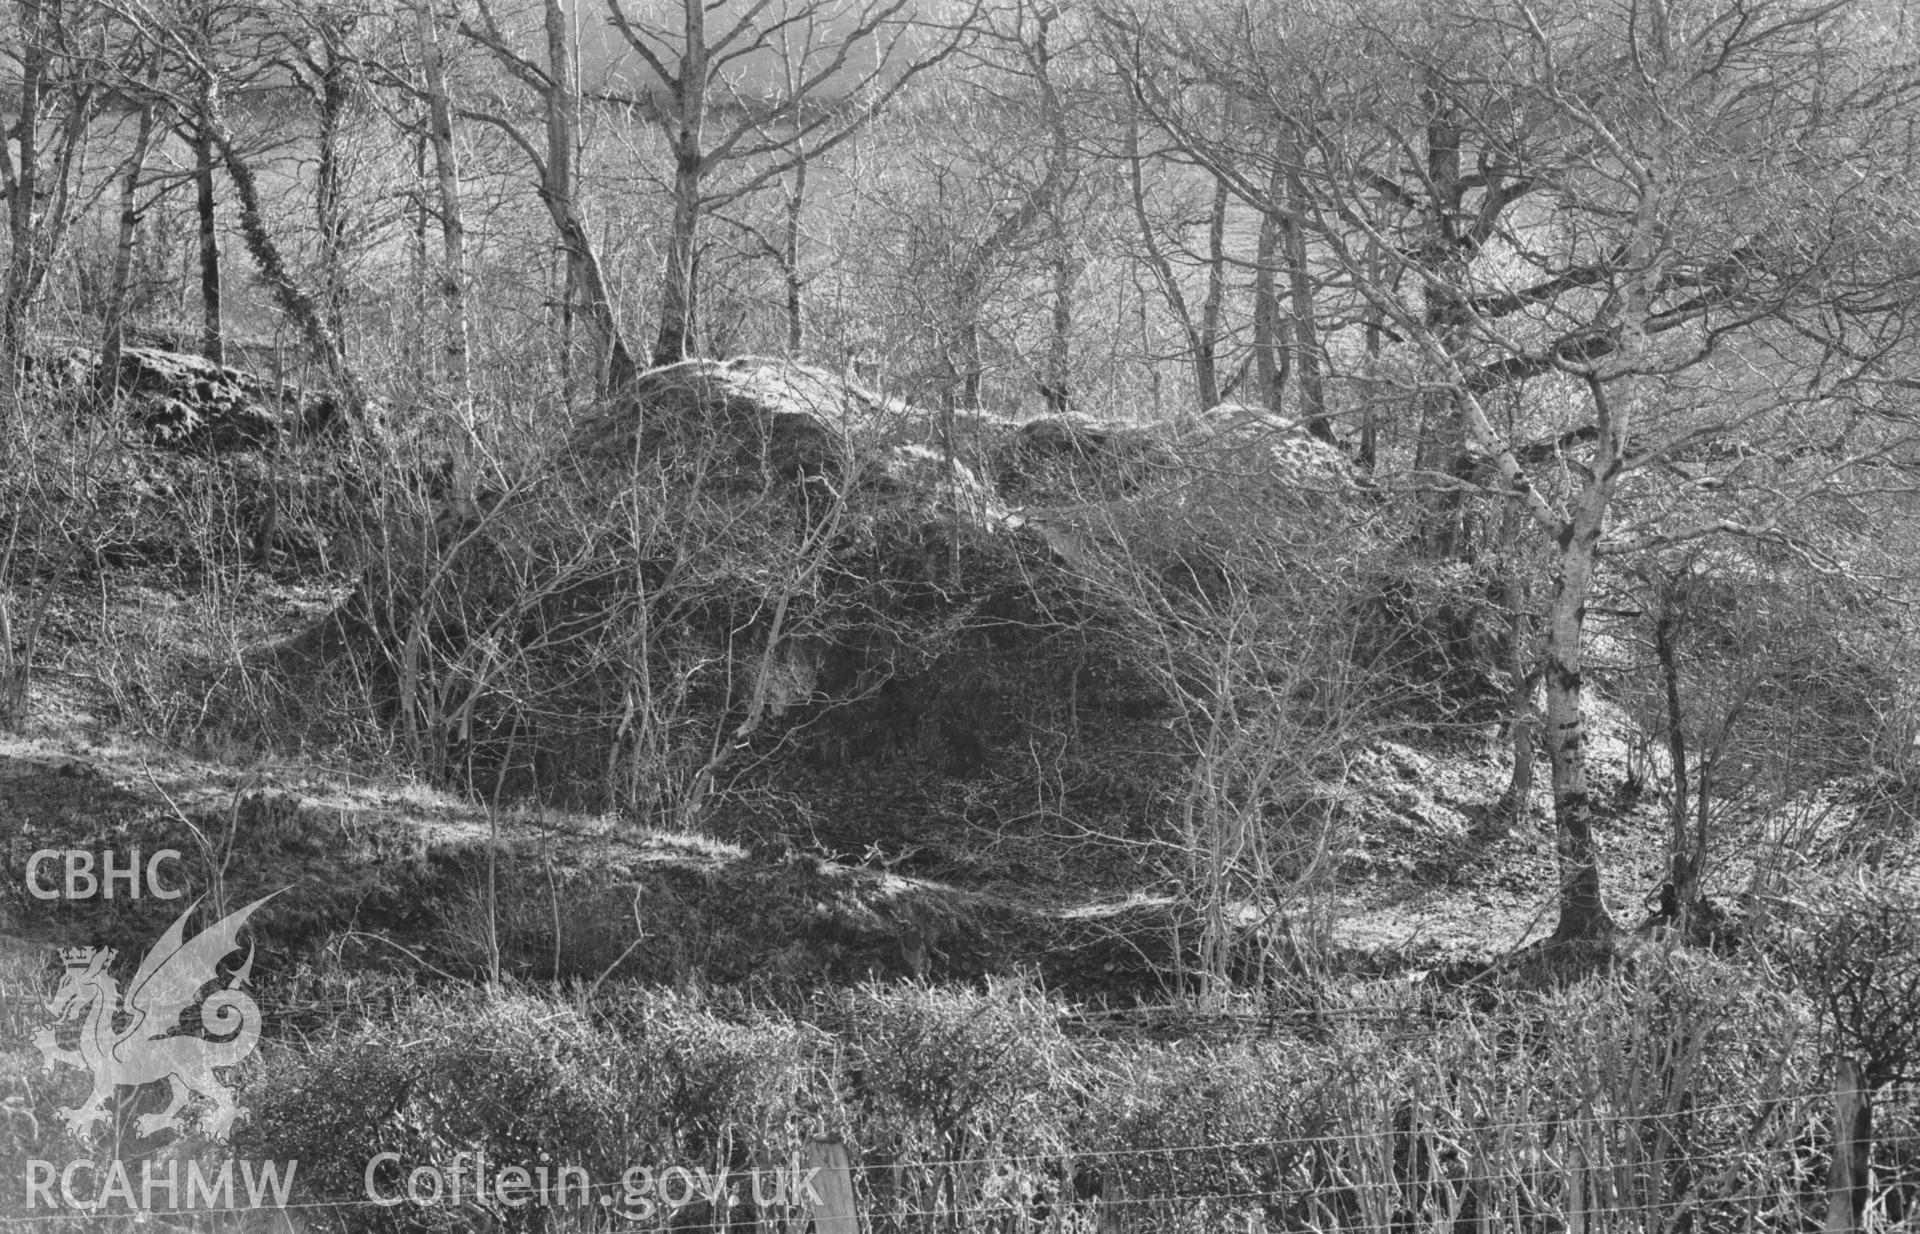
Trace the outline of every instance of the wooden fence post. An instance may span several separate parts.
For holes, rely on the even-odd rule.
[[[813,1183],[813,1188],[821,1202],[811,1210],[813,1234],[860,1234],[849,1157],[843,1140],[836,1134],[810,1138],[806,1166],[820,1170]]]
[[[1588,1225],[1587,1220],[1587,1162],[1582,1146],[1577,1140],[1570,1148],[1569,1163],[1569,1190],[1566,1228],[1569,1234],[1587,1234]]]
[[[785,1194],[787,1189],[785,1182],[776,1190],[773,1202],[762,1203],[764,1181],[769,1178],[787,1179],[783,1163],[774,1157],[767,1145],[772,1142],[763,1116],[761,1133],[753,1147],[754,1175],[749,1189],[754,1199],[758,1219],[755,1226],[755,1234],[781,1234],[786,1225],[781,1206],[798,1202]],[[797,1158],[790,1163],[797,1165]]]
[[[1843,1055],[1837,1060],[1834,1087],[1834,1112],[1828,1210],[1825,1231],[1829,1234],[1858,1234],[1868,1194],[1868,1175],[1871,1147],[1871,1095],[1865,1085],[1858,1060]]]

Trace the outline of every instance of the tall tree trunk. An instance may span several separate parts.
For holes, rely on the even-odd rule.
[[[675,169],[671,226],[662,287],[659,331],[652,358],[655,365],[675,363],[696,354],[695,326],[697,306],[696,263],[699,225],[702,213],[702,184],[706,169],[704,148],[709,62],[705,31],[706,0],[683,0],[683,50],[677,78],[670,141]]]
[[[219,104],[218,87],[212,60],[211,0],[199,0],[192,44],[204,70],[190,138],[193,152],[202,315],[200,353],[214,364],[225,364],[221,266],[217,231],[215,177],[217,140],[214,131]]]
[[[13,153],[0,168],[4,172],[8,206],[10,253],[3,304],[0,308],[0,357],[6,361],[9,386],[16,379],[23,356],[29,307],[40,283],[39,189],[39,128],[45,81],[51,55],[43,8],[39,0],[19,0],[19,19],[25,38],[20,54],[19,116],[12,131]]]
[[[32,192],[17,195],[24,202],[25,250],[16,252],[11,263],[0,334],[0,356],[17,360],[24,349],[31,310],[76,215],[72,201],[77,169],[84,165],[91,123],[95,114],[97,94],[90,85],[75,86],[66,96],[67,109],[62,121],[52,166],[31,173]],[[45,152],[36,140],[28,142],[38,160]]]
[[[578,394],[577,381],[577,348],[578,336],[574,307],[579,295],[575,263],[563,245],[557,266],[553,272],[553,292],[547,299],[552,306],[558,342],[558,381],[563,407],[574,406]]]
[[[432,153],[442,240],[442,257],[437,285],[445,316],[443,372],[453,384],[456,402],[464,421],[471,409],[469,350],[469,327],[466,290],[467,270],[463,201],[458,154],[453,138],[451,101],[446,80],[440,30],[432,12],[430,0],[419,0],[416,9],[421,38],[429,107],[427,141]]]
[[[1689,772],[1679,680],[1676,643],[1681,620],[1674,592],[1679,586],[1678,580],[1664,599],[1655,623],[1655,650],[1663,681],[1667,714],[1667,740],[1670,765],[1670,870],[1667,888],[1663,888],[1661,910],[1676,926],[1694,903],[1696,892],[1696,875],[1690,841]]]
[[[656,366],[675,363],[696,355],[696,260],[701,208],[701,184],[705,166],[697,144],[684,130],[675,143],[675,172],[669,240],[662,286],[659,331],[651,360]]]
[[[1063,415],[1072,409],[1071,343],[1073,326],[1073,293],[1077,275],[1077,265],[1072,254],[1072,243],[1063,225],[1055,225],[1054,250],[1050,263],[1051,321],[1040,391],[1048,412]]]
[[[1221,337],[1226,284],[1225,227],[1229,188],[1224,178],[1216,178],[1208,219],[1207,280],[1198,330],[1198,343],[1193,360],[1197,394],[1203,411],[1218,405],[1221,399],[1218,371],[1218,353]]]
[[[805,342],[805,285],[801,267],[802,229],[809,164],[805,151],[797,152],[793,179],[785,188],[784,233],[781,260],[784,285],[787,326],[787,348],[789,356],[797,359],[802,355]]]
[[[6,368],[9,387],[18,375],[25,351],[32,308],[73,218],[71,190],[77,164],[82,161],[98,96],[92,78],[81,73],[57,92],[66,103],[50,166],[41,165],[49,153],[41,141],[41,127],[48,119],[46,102],[57,84],[55,70],[63,18],[61,6],[37,0],[18,0],[19,21],[24,37],[18,56],[19,71],[14,95],[18,100],[18,117],[6,135],[13,147],[0,140],[0,183],[7,195],[10,248],[4,291],[0,293],[0,364]]]
[[[360,437],[384,453],[390,448],[378,407],[345,355],[315,297],[294,277],[268,227],[257,180],[224,122],[216,86],[208,85],[204,92],[208,128],[239,200],[241,234],[262,276],[282,308],[301,330],[314,354],[323,362],[347,406],[348,413]]]
[[[412,303],[406,338],[407,367],[423,387],[432,385],[437,372],[435,356],[439,344],[429,344],[430,322],[438,292],[439,274],[429,251],[428,237],[434,210],[429,169],[429,118],[422,117],[408,135],[412,164],[413,188],[409,226],[409,253],[412,277],[410,284]]]
[[[584,220],[569,206],[554,213],[554,220],[568,258],[568,278],[579,290],[580,318],[587,326],[597,354],[605,356],[606,390],[615,396],[629,386],[639,371],[618,329],[612,311],[612,301]]]
[[[1255,270],[1253,289],[1253,343],[1255,371],[1263,406],[1275,416],[1283,415],[1285,410],[1285,388],[1290,372],[1290,353],[1281,340],[1281,312],[1277,278],[1281,249],[1281,212],[1283,208],[1282,172],[1277,164],[1269,175],[1266,198],[1256,245]]]
[[[976,409],[982,405],[985,361],[981,341],[980,308],[975,297],[970,295],[959,328],[959,356],[957,364],[959,380],[959,388],[957,406]]]
[[[955,315],[959,357],[949,356],[949,365],[957,370],[962,406],[981,407],[986,361],[983,348],[982,323],[993,273],[1004,255],[1044,217],[1056,210],[1066,169],[1058,160],[1049,159],[1043,181],[1024,196],[1016,207],[999,215],[991,232],[972,248],[955,277]]]
[[[1555,940],[1589,939],[1610,935],[1616,928],[1602,897],[1585,760],[1581,634],[1601,534],[1614,489],[1627,461],[1632,398],[1615,405],[1601,371],[1589,369],[1584,377],[1593,408],[1596,436],[1591,475],[1570,503],[1571,514],[1557,534],[1558,559],[1552,592],[1547,677],[1549,739],[1555,790],[1558,858],[1562,883]],[[1660,241],[1665,200],[1656,185],[1643,184],[1626,253],[1626,284],[1610,372],[1632,373],[1648,349],[1647,325],[1664,274]],[[1521,473],[1508,451],[1503,464],[1509,482],[1519,487]],[[1480,417],[1473,426],[1491,440],[1491,427]],[[1463,413],[1476,411],[1463,396]]]
[[[465,228],[458,152],[453,140],[452,107],[445,72],[441,32],[429,0],[416,0],[415,12],[419,30],[428,103],[427,141],[432,152],[443,249],[436,284],[443,317],[443,358],[441,370],[450,388],[454,421],[459,428],[453,452],[453,501],[463,507],[472,501],[476,485],[477,455],[470,367]]]
[[[597,352],[606,356],[606,390],[616,396],[629,386],[639,371],[618,330],[612,311],[612,300],[584,222],[577,214],[569,214],[558,226],[570,257],[569,272],[577,281],[583,318],[591,330]]]
[[[319,116],[315,176],[315,209],[320,245],[321,299],[330,329],[345,347],[346,280],[344,266],[347,230],[347,209],[340,145],[342,126],[351,95],[349,68],[330,43],[323,51],[314,93]]]
[[[1594,830],[1595,815],[1587,774],[1582,668],[1584,619],[1598,554],[1597,549],[1615,484],[1624,462],[1629,420],[1625,408],[1615,409],[1601,377],[1587,376],[1598,431],[1593,476],[1572,499],[1571,512],[1556,535],[1558,551],[1550,601],[1546,679],[1548,737],[1554,787],[1561,912],[1553,937],[1560,942],[1609,935],[1616,928],[1603,900]]]
[[[1383,383],[1380,378],[1385,329],[1385,313],[1381,305],[1370,297],[1363,316],[1363,345],[1366,358],[1366,377],[1360,437],[1355,462],[1364,475],[1371,476],[1376,468],[1378,453],[1379,413],[1380,393]],[[1385,263],[1383,248],[1377,238],[1369,237],[1365,247],[1364,268],[1367,285],[1377,287],[1386,282],[1382,269]]]
[[[1458,233],[1458,222],[1467,189],[1462,175],[1462,129],[1451,100],[1429,83],[1419,93],[1428,117],[1424,133],[1426,158],[1424,203],[1427,213],[1419,262],[1423,275],[1424,327],[1428,337],[1436,339],[1450,361],[1459,357],[1465,347],[1468,316],[1463,299],[1470,256]],[[1444,560],[1459,557],[1465,548],[1467,514],[1463,481],[1467,472],[1463,408],[1457,390],[1437,387],[1421,399],[1414,467],[1435,485],[1425,503],[1417,538],[1428,557]]]
[[[544,101],[545,154],[511,122],[497,115],[470,113],[501,128],[534,164],[540,177],[540,197],[556,230],[566,269],[565,308],[577,308],[587,330],[596,368],[601,369],[607,394],[620,396],[640,371],[625,343],[591,236],[576,199],[575,152],[578,146],[579,101],[568,7],[560,0],[545,0],[543,7],[548,63],[543,71],[508,49],[485,3],[480,6],[483,31],[476,34],[463,20],[459,27],[487,47],[508,71],[537,87]]]
[[[120,209],[110,284],[108,307],[101,352],[100,376],[108,402],[117,398],[120,378],[120,358],[124,345],[129,307],[132,271],[138,240],[139,213],[138,194],[147,158],[156,130],[157,104],[149,98],[140,109],[133,149],[129,154],[122,179]]]
[[[1215,404],[1206,400],[1211,373],[1203,380],[1199,367],[1199,358],[1203,348],[1202,333],[1191,315],[1176,273],[1157,236],[1147,206],[1144,178],[1144,160],[1139,149],[1139,124],[1137,119],[1130,119],[1126,133],[1124,155],[1127,160],[1131,203],[1145,263],[1154,276],[1169,307],[1186,338],[1190,362],[1194,364],[1197,394],[1205,409]]]
[[[578,145],[579,108],[573,91],[576,69],[567,12],[560,0],[546,0],[543,7],[547,54],[548,85],[545,93],[546,175],[543,191],[560,231],[565,270],[558,299],[563,353],[562,368],[571,398],[574,300],[582,285],[576,269],[582,259],[571,240],[579,216],[575,191],[574,153]],[[604,362],[597,345],[590,351],[595,370]]]
[[[588,332],[588,340],[594,364],[605,380],[595,382],[614,394],[626,389],[638,371],[620,335],[603,273],[576,197],[575,151],[578,145],[579,100],[575,87],[575,61],[567,7],[559,0],[544,0],[544,22],[547,44],[549,85],[545,92],[547,151],[542,195],[554,222],[567,263],[567,281]],[[700,0],[689,0],[697,9]]]
[[[1510,739],[1512,767],[1508,783],[1494,812],[1501,835],[1525,817],[1533,788],[1537,736],[1533,700],[1535,679],[1530,652],[1531,620],[1527,613],[1518,557],[1520,525],[1524,516],[1517,503],[1510,500],[1503,507],[1501,523],[1501,562],[1503,605],[1506,609]]]
[[[1303,413],[1309,434],[1331,445],[1336,441],[1327,414],[1320,344],[1317,334],[1317,312],[1313,300],[1313,287],[1301,218],[1306,206],[1306,193],[1297,173],[1287,172],[1284,177],[1286,208],[1280,229],[1286,254],[1293,329],[1293,352]]]
[[[1458,382],[1464,431],[1493,459],[1511,495],[1550,530],[1555,554],[1548,614],[1545,666],[1546,722],[1554,792],[1560,912],[1552,940],[1559,942],[1606,937],[1616,928],[1603,900],[1587,770],[1583,686],[1583,626],[1607,511],[1625,462],[1630,416],[1626,406],[1615,408],[1601,375],[1589,371],[1585,379],[1595,411],[1596,444],[1591,476],[1569,500],[1567,514],[1558,514],[1495,429],[1476,395]],[[1645,323],[1660,274],[1647,237],[1653,229],[1643,221],[1636,286],[1629,286],[1615,372],[1632,373],[1646,345]],[[1443,368],[1451,362],[1432,340],[1426,340],[1425,360]],[[1650,204],[1643,210],[1643,220],[1655,214]]]
[[[1072,336],[1074,316],[1073,290],[1079,273],[1067,212],[1068,185],[1073,154],[1067,113],[1052,78],[1051,14],[1043,10],[1026,53],[1039,91],[1042,114],[1048,130],[1047,171],[1036,199],[1050,225],[1050,277],[1051,319],[1040,389],[1046,408],[1053,414],[1066,414],[1072,405]]]
[[[72,207],[75,178],[84,162],[101,91],[90,60],[65,50],[61,42],[67,31],[63,4],[41,0],[16,0],[22,41],[15,53],[18,69],[6,96],[17,100],[17,118],[0,138],[0,184],[8,201],[7,226],[10,248],[0,300],[0,387],[14,390],[26,364],[33,308],[77,211]],[[57,116],[58,129],[50,144],[42,141],[42,126]],[[6,400],[9,415],[21,414],[18,400]],[[13,436],[0,424],[0,440]],[[70,71],[58,72],[64,59]]]
[[[198,225],[198,247],[202,316],[200,353],[214,364],[225,364],[225,344],[223,322],[221,264],[216,224],[215,167],[215,140],[210,132],[209,103],[203,99],[192,137]]]
[[[1546,709],[1555,804],[1560,913],[1554,934],[1555,941],[1571,941],[1610,933],[1614,927],[1603,900],[1594,834],[1594,812],[1587,773],[1582,671],[1582,643],[1586,599],[1591,585],[1603,502],[1597,502],[1584,493],[1575,514],[1561,531],[1562,547],[1554,574],[1549,611],[1546,681]]]

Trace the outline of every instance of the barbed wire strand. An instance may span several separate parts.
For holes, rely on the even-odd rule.
[[[1298,1186],[1248,1190],[1157,1193],[1137,1197],[1119,1196],[1102,1202],[1125,1209],[1149,1209],[1233,1201],[1264,1201],[1308,1195],[1343,1196],[1358,1192],[1405,1194],[1443,1192],[1461,1197],[1483,1184],[1529,1184],[1531,1180],[1555,1181],[1577,1176],[1589,1190],[1603,1185],[1622,1168],[1644,1170],[1656,1164],[1686,1161],[1713,1167],[1696,1157],[1589,1161],[1547,1160],[1530,1167],[1489,1175],[1433,1173],[1409,1178],[1354,1180],[1300,1179]],[[247,1214],[380,1208],[417,1211],[441,1209],[441,1204],[385,1203],[370,1197],[362,1199],[304,1201],[247,1208],[124,1209],[103,1211],[62,1210],[24,1216],[0,1216],[0,1228],[65,1221],[132,1220],[174,1217],[209,1219]],[[1586,1206],[1587,1212],[1640,1213],[1722,1207],[1757,1202],[1815,1202],[1825,1194],[1778,1184],[1765,1190],[1723,1195],[1688,1195],[1665,1201],[1621,1204],[1595,1199]],[[1090,1202],[1029,1194],[983,1204],[903,1209],[881,1200],[868,1206],[890,1220],[905,1221],[991,1213],[1000,1214],[1039,1202],[1071,1206]],[[894,1176],[898,1171],[937,1172],[968,1163],[1006,1165],[1023,1158],[1003,1157],[852,1165],[849,1174]],[[547,1189],[560,1195],[626,1194],[629,1185],[623,1182]],[[606,1203],[537,1207],[619,1216],[620,1205]],[[1097,1154],[1102,1156],[1163,1157],[1166,1149],[1133,1149]],[[1074,1162],[1091,1154],[1057,1154],[1028,1158],[1043,1163]],[[1875,1144],[1920,1144],[1920,1132],[1877,1139]],[[1193,1151],[1255,1147],[1264,1142],[1250,1141],[1234,1145],[1182,1146]],[[628,1223],[619,1227],[634,1234],[672,1231],[676,1226],[642,1227]],[[449,1212],[476,1207],[470,1202],[444,1205]],[[1385,1136],[1369,1134],[1368,1139],[1406,1138],[1403,1132]],[[1789,1148],[1780,1152],[1790,1160],[1802,1159]],[[1740,1173],[1764,1168],[1764,1159]],[[1901,1186],[1914,1187],[1916,1183],[1900,1179]]]
[[[1765,1099],[1752,1099],[1697,1105],[1681,1110],[1634,1113],[1572,1112],[1561,1116],[1504,1122],[1424,1121],[1416,1126],[1324,1132],[1308,1135],[1101,1149],[1050,1149],[904,1163],[884,1162],[849,1166],[855,1172],[990,1166],[1046,1166],[1062,1162],[1083,1163],[1129,1159],[1152,1161],[1188,1154],[1270,1152],[1275,1150],[1403,1142],[1417,1137],[1424,1143],[1446,1141],[1468,1146],[1501,1132],[1544,1131],[1559,1136],[1577,1136],[1583,1129],[1616,1130],[1638,1123],[1659,1130],[1663,1124],[1726,1111],[1754,1112],[1769,1106],[1768,1113],[1811,1114],[1806,1103],[1825,1103],[1832,1094],[1818,1091]],[[1907,1133],[1889,1129],[1875,1136],[1875,1144],[1894,1144],[1920,1139],[1920,1129]],[[1650,1165],[1696,1157],[1634,1159],[1637,1164]],[[1729,1147],[1751,1151],[1756,1147],[1752,1139],[1738,1138]],[[1762,1138],[1757,1146],[1763,1150],[1775,1150]]]
[[[1568,1128],[1654,1124],[1731,1111],[1779,1113],[1808,1113],[1807,1104],[1829,1102],[1832,1093],[1818,1090],[1809,1092],[1696,1105],[1677,1110],[1642,1112],[1573,1111],[1559,1116],[1497,1122],[1457,1121],[1424,1121],[1416,1127],[1373,1130],[1328,1131],[1307,1135],[1086,1150],[1038,1150],[1026,1153],[1002,1153],[991,1156],[944,1159],[929,1165],[946,1167],[988,1165],[1004,1162],[1045,1162],[1066,1159],[1080,1161],[1129,1156],[1146,1156],[1321,1146],[1334,1143],[1364,1143],[1388,1137],[1405,1137],[1418,1130],[1424,1137],[1442,1133],[1464,1136],[1483,1136],[1490,1133],[1532,1130],[1560,1133]],[[894,1168],[890,1165],[857,1168]]]
[[[1195,1208],[1206,1204],[1298,1201],[1310,1198],[1342,1199],[1362,1190],[1362,1185],[1348,1181],[1314,1189],[1218,1191],[1167,1196],[1123,1197],[1081,1201],[1056,1201],[1070,1208],[1100,1206],[1136,1214]],[[382,1207],[397,1210],[409,1205],[379,1205],[371,1200],[301,1202],[247,1209],[135,1209],[101,1212],[62,1211],[30,1216],[0,1216],[0,1226],[107,1220],[147,1220],[172,1217],[208,1220],[280,1213],[301,1213]],[[1586,1214],[1659,1214],[1718,1209],[1749,1204],[1824,1204],[1827,1193],[1773,1189],[1720,1196],[1692,1195],[1641,1203],[1610,1203],[1597,1196],[1580,1206]],[[865,1206],[870,1221],[881,1218],[893,1225],[908,1225],[917,1220],[928,1222],[967,1216],[1003,1215],[1036,1205],[1031,1196],[984,1203],[903,1209],[881,1202]],[[632,1234],[669,1234],[689,1228],[684,1222],[650,1226],[626,1222],[617,1228]],[[479,1205],[411,1205],[411,1213],[444,1208],[449,1218]],[[615,1206],[579,1205],[576,1210],[583,1215],[621,1216]],[[1385,1181],[1371,1188],[1376,1193],[1408,1191],[1411,1184]],[[1496,1212],[1513,1205],[1500,1203],[1500,1196],[1475,1201]],[[1448,1211],[1427,1200],[1416,1204],[1422,1210]],[[790,1212],[809,1212],[805,1207],[771,1206]],[[1463,1205],[1471,1192],[1453,1192]],[[1543,1207],[1536,1201],[1526,1207],[1539,1212]],[[561,1206],[547,1211],[574,1211]],[[536,1211],[531,1204],[517,1211]],[[1561,1211],[1565,1208],[1547,1207],[1544,1211]]]

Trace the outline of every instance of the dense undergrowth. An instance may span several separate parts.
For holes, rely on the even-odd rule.
[[[803,1157],[821,1136],[846,1143],[859,1207],[875,1231],[1065,1229],[1122,1215],[1160,1230],[1437,1228],[1485,1220],[1507,1229],[1555,1229],[1568,1211],[1586,1212],[1590,1229],[1785,1230],[1818,1221],[1826,1205],[1832,1056],[1864,1057],[1876,1098],[1874,1211],[1897,1221],[1920,1194],[1920,1106],[1906,1087],[1919,1036],[1915,896],[1902,877],[1863,870],[1776,905],[1729,958],[1677,945],[1671,935],[1624,947],[1602,967],[1545,984],[1494,974],[1460,988],[1404,982],[1326,989],[1310,1009],[1198,1018],[1093,1013],[1018,977],[967,987],[912,982],[815,988],[614,982],[487,987],[334,969],[263,994],[279,1028],[237,1075],[245,1118],[228,1149],[189,1136],[152,1158],[298,1162],[297,1202],[311,1230],[607,1229],[599,1196],[628,1214],[618,1227],[727,1228],[794,1218],[773,1194],[753,1199],[752,1179]],[[483,1168],[576,1166],[594,1186],[588,1207],[507,1204],[513,1192],[387,1205],[420,1169],[446,1176]],[[36,1078],[30,1051],[6,1056],[5,1155],[49,1160],[65,1153],[57,1109],[81,1095],[83,1077]],[[702,1199],[624,1188],[632,1168],[733,1181]],[[110,1143],[132,1170],[151,1154],[128,1131],[139,1100],[121,1109]]]
[[[1879,1101],[1868,1224],[1907,1225],[1920,1185],[1920,896],[1920,733],[1912,478],[1911,64],[1877,5],[1586,6],[983,5],[958,18],[950,75],[870,42],[914,5],[714,4],[663,43],[614,21],[669,89],[646,106],[588,107],[552,2],[545,63],[480,4],[477,29],[434,6],[246,5],[189,39],[140,6],[21,3],[0,449],[0,1225],[26,1201],[24,1161],[298,1163],[290,1226],[330,1230],[749,1229],[806,1234],[807,1220],[748,1179],[844,1144],[866,1231],[1798,1232],[1829,1224],[1835,1078],[1859,1071]],[[233,1138],[138,1139],[165,1085],[121,1085],[103,1136],[78,1144],[63,1126],[88,1077],[54,1062],[50,996],[76,943],[116,948],[125,974],[168,928],[272,895],[224,971],[266,1007],[262,1047],[231,1075],[249,1112]],[[520,1208],[503,1196],[375,1201],[478,1163],[687,1182],[683,1203]],[[197,905],[28,895],[24,867],[42,854],[170,849]],[[221,340],[219,161],[262,280],[228,279],[227,315],[275,338]],[[794,52],[785,102],[706,96],[778,44]],[[199,227],[190,238],[179,140],[192,137]],[[879,91],[821,96],[865,62]],[[199,241],[201,303],[175,278]],[[637,328],[662,331],[643,373]]]
[[[1392,532],[1395,495],[1344,482],[1273,482],[1283,432],[1257,418],[1125,430],[1071,419],[984,424],[962,450],[927,445],[928,427],[881,405],[754,403],[723,383],[694,401],[722,422],[649,437],[645,416],[601,415],[553,449],[523,443],[470,504],[450,503],[430,467],[380,478],[310,442],[267,458],[148,455],[101,426],[30,443],[40,464],[7,479],[8,569],[36,631],[98,681],[105,724],[242,763],[267,757],[415,777],[463,792],[481,822],[454,836],[233,788],[225,810],[186,809],[76,778],[77,803],[20,831],[20,845],[168,845],[225,905],[301,885],[257,931],[273,1036],[245,1069],[243,1121],[230,1150],[189,1138],[165,1152],[297,1161],[312,1229],[566,1229],[590,1218],[503,1203],[375,1206],[418,1165],[564,1163],[609,1186],[631,1165],[751,1175],[837,1135],[850,1147],[859,1204],[873,1231],[1063,1228],[1125,1211],[1154,1229],[1558,1228],[1566,1212],[1588,1211],[1590,1228],[1777,1230],[1813,1222],[1824,1204],[1831,1058],[1858,1055],[1882,1087],[1909,1080],[1919,952],[1911,893],[1892,875],[1912,826],[1897,629],[1808,636],[1806,614],[1841,610],[1786,586],[1688,609],[1677,722],[1626,618],[1601,628],[1617,654],[1594,674],[1649,731],[1684,723],[1718,777],[1700,809],[1753,808],[1756,836],[1873,753],[1880,783],[1837,846],[1822,812],[1778,843],[1706,950],[1663,937],[1604,948],[1593,973],[1539,956],[1468,983],[1358,980],[1329,940],[1336,893],[1384,793],[1364,752],[1386,739],[1444,752],[1465,733],[1510,735],[1530,706],[1499,563],[1428,563]],[[79,1076],[40,1077],[25,1045],[3,1056],[7,1156],[56,1157]],[[43,936],[143,947],[175,913],[172,905],[40,906],[0,901]],[[1881,1104],[1882,1206],[1906,1204],[1917,1114],[1892,1086]],[[661,1215],[655,1224],[737,1225],[759,1218],[750,1186]],[[1039,898],[1059,887],[1123,907],[1085,937]],[[604,810],[593,837],[518,826],[556,800]],[[269,584],[307,587],[300,620],[271,629],[252,608]],[[23,963],[8,984],[43,996],[47,969]],[[1175,1016],[1110,1010],[1144,997],[1173,1002]],[[1840,856],[1868,873],[1837,885],[1820,868]],[[77,634],[97,589],[99,630]],[[1036,868],[1066,871],[1034,894]]]
[[[775,1203],[755,1205],[748,1180],[830,1134],[848,1144],[859,1205],[875,1231],[1060,1229],[1104,1206],[1164,1231],[1239,1228],[1252,1219],[1299,1231],[1437,1227],[1484,1219],[1507,1229],[1552,1229],[1571,1210],[1589,1213],[1590,1229],[1796,1229],[1824,1212],[1828,1099],[1825,1055],[1849,1040],[1821,1011],[1822,993],[1794,978],[1811,954],[1785,930],[1768,952],[1738,964],[1658,943],[1639,946],[1608,971],[1545,992],[1492,988],[1470,997],[1407,985],[1324,1002],[1314,1020],[1164,1035],[1150,1019],[1096,1022],[1023,980],[972,988],[866,984],[768,1003],[712,986],[410,991],[363,982],[335,984],[330,1022],[265,1046],[246,1070],[235,1158],[298,1162],[299,1197],[312,1230],[595,1229],[597,1196],[617,1196],[629,1167],[729,1174],[731,1188],[624,1225],[723,1228],[789,1216]],[[588,1211],[509,1206],[494,1196],[380,1207],[367,1197],[402,1195],[415,1168],[457,1169],[578,1165],[598,1188]],[[1920,1108],[1898,1086],[1882,1092],[1877,1117],[1880,1210],[1896,1217],[1920,1186]],[[7,1147],[27,1157],[55,1152],[49,1106],[73,1085],[31,1090],[17,1073],[8,1082],[14,1118]]]

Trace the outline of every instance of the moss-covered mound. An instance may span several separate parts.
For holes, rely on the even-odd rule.
[[[223,453],[281,446],[298,437],[322,433],[340,424],[339,408],[332,394],[309,392],[192,354],[158,347],[128,346],[121,349],[110,373],[99,349],[71,348],[57,354],[29,357],[24,373],[40,398],[105,404],[111,395],[118,399],[118,410],[148,440],[161,447],[200,453]]]
[[[483,793],[528,791],[682,827],[718,814],[761,834],[889,813],[897,831],[926,814],[1005,809],[998,789],[968,796],[955,782],[1031,778],[1044,758],[1076,814],[1100,824],[1146,814],[1184,755],[1166,720],[1219,636],[1243,659],[1307,607],[1338,602],[1339,589],[1315,588],[1294,567],[1349,569],[1373,542],[1337,457],[1283,424],[1235,409],[1153,429],[1065,417],[1019,424],[989,416],[944,416],[897,404],[807,366],[752,359],[686,362],[644,374],[630,398],[597,413],[476,511],[443,519],[394,545],[340,611],[278,652],[294,675],[342,671],[371,684],[382,719],[431,772]]]

